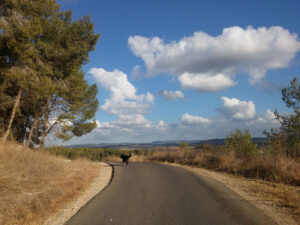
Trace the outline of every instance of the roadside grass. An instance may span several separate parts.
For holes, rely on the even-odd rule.
[[[159,161],[163,162],[176,163],[219,171],[241,175],[248,178],[261,179],[274,182],[282,183],[290,185],[300,186],[300,160],[277,156],[269,155],[258,155],[246,157],[238,157],[232,152],[216,151],[194,150],[189,149],[182,151],[155,151],[146,158],[151,161]]]
[[[21,146],[13,144],[0,145],[0,224],[6,225],[15,224],[42,224],[42,221],[55,212],[62,208],[79,195],[82,191],[86,189],[89,185],[99,174],[100,165],[83,159],[73,161],[58,157],[53,156],[46,152],[39,150],[25,149]]]

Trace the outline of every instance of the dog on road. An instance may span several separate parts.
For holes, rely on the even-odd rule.
[[[129,162],[129,160],[132,155],[132,153],[128,155],[123,154],[122,153],[120,157],[123,161],[123,165],[126,165],[127,166]]]

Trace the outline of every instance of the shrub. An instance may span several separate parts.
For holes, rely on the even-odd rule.
[[[228,150],[230,151],[234,151],[238,157],[241,157],[254,155],[258,152],[255,144],[252,143],[252,139],[251,135],[247,129],[244,133],[238,129],[237,129],[235,133],[232,133],[228,136],[227,136],[225,140],[225,144]]]

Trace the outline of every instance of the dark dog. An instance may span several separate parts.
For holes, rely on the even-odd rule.
[[[127,155],[123,154],[122,153],[120,157],[123,161],[123,165],[126,165],[127,166],[129,162],[129,158],[133,155],[131,154]]]

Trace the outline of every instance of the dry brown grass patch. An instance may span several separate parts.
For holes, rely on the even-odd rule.
[[[11,224],[41,224],[44,219],[66,205],[70,201],[78,196],[82,191],[86,189],[99,173],[100,165],[84,160],[80,160],[72,161],[50,155],[44,152],[25,149],[21,146],[11,144],[0,147],[0,224],[6,225]]]

